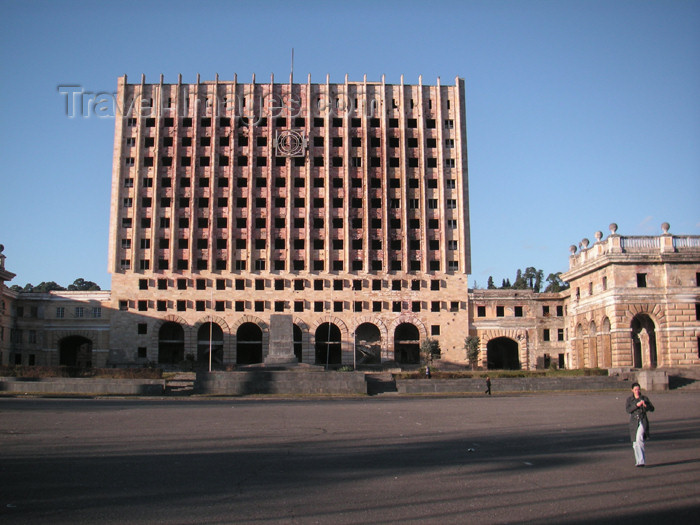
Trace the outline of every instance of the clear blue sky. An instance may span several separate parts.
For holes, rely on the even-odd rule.
[[[700,1],[407,1],[300,2],[134,1],[0,1],[0,243],[4,244],[8,269],[18,275],[10,285],[54,281],[66,286],[79,276],[110,288],[107,266],[109,206],[114,120],[91,117],[68,119],[58,84],[78,84],[88,91],[115,91],[119,75],[156,82],[162,72],[166,82],[194,81],[198,72],[204,80],[253,77],[288,79],[291,48],[295,49],[295,77],[342,82],[346,73],[353,80],[386,78],[388,82],[416,83],[421,73],[425,84],[452,83],[456,75],[466,79],[473,282],[485,288],[488,277],[513,279],[517,268],[535,266],[547,273],[568,270],[568,247],[617,221],[622,235],[658,235],[662,221],[670,222],[672,234],[700,234]]]

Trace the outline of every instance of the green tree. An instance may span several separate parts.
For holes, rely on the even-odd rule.
[[[525,289],[528,287],[526,278],[523,275],[522,270],[518,269],[516,274],[516,278],[512,286],[513,289]]]
[[[533,285],[533,290],[537,293],[539,293],[541,289],[543,277],[543,272],[540,268],[540,270],[536,270],[534,286]]]
[[[488,277],[487,285],[487,289],[495,289],[496,287],[494,283],[492,275]]]
[[[478,363],[479,351],[479,337],[475,336],[467,336],[464,341],[464,347],[466,351],[467,357],[468,360],[472,369],[475,369]]]
[[[91,281],[87,281],[82,278],[78,278],[72,284],[68,286],[68,291],[98,291],[102,289],[95,283]]]
[[[548,284],[544,291],[547,292],[558,292],[569,288],[569,284],[562,281],[560,277],[561,271],[556,273],[550,273],[547,277],[546,281]]]
[[[431,338],[427,338],[422,341],[420,345],[420,352],[422,356],[425,363],[429,363],[434,358],[439,358],[441,353],[439,341]]]
[[[49,282],[42,282],[31,290],[33,292],[40,293],[44,293],[54,291],[64,291],[67,289],[50,280]]]

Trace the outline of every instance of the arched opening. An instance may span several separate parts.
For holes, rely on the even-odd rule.
[[[363,323],[356,328],[355,335],[355,343],[356,361],[357,365],[376,364],[381,364],[381,334],[379,328],[375,325],[371,323]]]
[[[656,368],[657,364],[657,356],[655,330],[655,326],[653,321],[647,314],[637,314],[633,319],[631,324],[633,348],[633,368]]]
[[[588,366],[591,368],[598,368],[597,338],[596,327],[594,320],[593,322],[592,320],[589,326],[588,341],[588,351],[589,355]]]
[[[161,364],[175,364],[184,360],[184,329],[178,323],[172,322],[166,322],[161,327],[159,331],[158,342],[158,362]]]
[[[403,323],[396,327],[394,334],[394,354],[396,362],[400,364],[420,364],[420,334],[418,328],[409,323]]]
[[[608,317],[604,317],[602,325],[601,340],[602,347],[603,363],[602,367],[608,368],[612,367],[612,349],[611,345],[610,322]]]
[[[262,329],[255,323],[248,322],[241,325],[237,331],[237,364],[254,364],[262,362]]]
[[[504,337],[501,337],[490,340],[487,344],[487,369],[497,369],[520,370],[520,365],[518,351],[518,343],[510,338]]]
[[[315,335],[316,344],[315,349],[316,364],[323,365],[342,364],[341,335],[340,330],[334,323],[323,323],[317,329]]]
[[[574,348],[576,357],[576,364],[577,368],[581,369],[585,368],[584,355],[584,337],[583,328],[580,322],[576,327],[575,331],[576,337],[574,344]]]
[[[82,368],[92,368],[92,341],[82,336],[69,336],[62,339],[59,344],[59,365]]]
[[[303,333],[301,329],[298,325],[294,324],[293,327],[293,342],[294,354],[300,364],[302,361],[303,337]]]
[[[201,325],[198,330],[197,341],[197,360],[198,364],[208,366],[209,360],[210,346],[212,355],[211,359],[212,367],[216,366],[220,367],[223,366],[223,331],[219,325],[215,323],[208,322]]]

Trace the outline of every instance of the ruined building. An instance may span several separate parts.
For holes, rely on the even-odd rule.
[[[190,352],[197,360],[208,359],[210,338],[216,363],[247,364],[265,361],[271,314],[292,314],[295,354],[302,363],[419,363],[419,341],[429,337],[439,338],[445,357],[457,360],[463,355],[463,322],[468,306],[467,275],[470,271],[467,159],[464,81],[458,78],[452,86],[375,82],[307,83],[240,83],[236,80],[169,84],[128,83],[126,77],[119,79],[118,103],[127,113],[116,121],[111,212],[109,269],[112,274],[112,347],[126,361],[180,362]]]
[[[294,83],[219,81],[168,84],[128,83],[125,76],[119,80],[113,163],[109,256],[112,291],[33,294],[12,292],[4,283],[13,279],[0,253],[0,348],[3,364],[105,366],[171,365],[189,358],[218,367],[264,363],[271,355],[271,319],[281,315],[291,320],[291,341],[298,362],[320,365],[418,364],[420,342],[432,337],[440,343],[442,361],[466,365],[465,336],[480,337],[479,364],[486,368],[645,368],[700,365],[700,236],[675,236],[665,224],[661,236],[621,237],[613,224],[607,238],[600,232],[572,249],[569,269],[561,276],[572,286],[558,293],[535,293],[530,290],[467,290],[471,259],[464,80],[455,79],[454,85],[388,84],[384,82]]]

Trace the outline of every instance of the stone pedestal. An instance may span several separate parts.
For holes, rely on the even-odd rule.
[[[294,354],[293,347],[293,319],[292,315],[276,314],[271,314],[270,319],[269,346],[268,354],[264,361],[265,365],[291,365],[298,364],[298,360]]]

